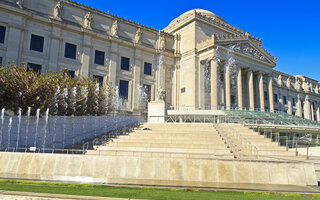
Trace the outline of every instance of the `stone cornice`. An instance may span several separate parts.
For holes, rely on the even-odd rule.
[[[92,13],[97,14],[120,21],[124,23],[126,23],[136,27],[142,28],[149,31],[154,33],[158,33],[159,30],[149,27],[145,25],[140,24],[130,20],[119,17],[120,16],[110,14],[110,13],[99,10],[90,6],[88,6],[73,0],[61,0],[61,2],[71,5],[91,12]],[[171,34],[169,34],[165,32],[162,33],[166,35],[166,36],[175,37]]]
[[[204,22],[214,26],[227,32],[229,32],[235,34],[242,34],[245,32],[244,31],[229,24],[222,20],[217,17],[214,18],[203,15],[200,13],[194,10],[194,12],[183,15],[177,18],[173,21],[164,29],[163,30],[167,32],[172,32],[184,25],[192,21],[196,20]]]

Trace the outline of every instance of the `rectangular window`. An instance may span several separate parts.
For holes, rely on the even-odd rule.
[[[33,71],[33,72],[41,74],[41,70],[42,66],[38,64],[30,63],[28,63],[27,70],[28,71]]]
[[[120,80],[119,93],[120,98],[124,99],[128,99],[128,89],[129,83],[128,81]]]
[[[286,105],[287,103],[287,101],[286,96],[283,96],[283,104]]]
[[[106,64],[105,63],[104,60],[105,62],[105,52],[100,51],[96,50],[95,53],[95,64],[102,65]]]
[[[65,46],[65,55],[63,55],[67,58],[74,59],[76,59],[76,57],[77,45],[72,44],[68,43],[66,43]]]
[[[150,75],[151,77],[152,73],[152,64],[150,63],[144,62],[144,74],[146,75]]]
[[[295,98],[292,98],[292,105],[295,105]]]
[[[31,35],[30,50],[31,50],[39,52],[43,52],[44,42],[44,37],[31,34],[33,35]]]
[[[266,100],[267,102],[268,98],[268,94],[265,90],[264,93],[264,100]]]
[[[68,70],[68,74],[71,78],[75,78],[75,71],[71,70]]]
[[[0,26],[0,43],[2,43],[3,44],[5,40],[6,27],[2,26]]]
[[[0,59],[0,65],[4,64],[1,62],[3,62],[3,58],[1,56]]]
[[[121,57],[121,69],[123,70],[130,71],[130,66],[129,68],[130,64],[130,58],[125,57]]]
[[[274,94],[274,103],[278,103],[278,98],[277,94]]]
[[[98,83],[101,85],[103,84],[104,78],[103,76],[93,75],[93,79]]]

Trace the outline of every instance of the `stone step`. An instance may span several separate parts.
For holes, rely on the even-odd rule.
[[[178,138],[170,139],[159,139],[155,140],[154,138],[142,138],[126,137],[122,137],[122,136],[118,139],[113,140],[116,142],[134,142],[153,143],[162,143],[177,144],[175,143],[182,144],[186,144],[184,143],[193,144],[213,144],[211,145],[218,144],[224,144],[224,141],[221,139],[196,139],[192,140],[186,139],[176,139]]]
[[[274,150],[272,151],[268,151],[264,150],[266,151],[258,151],[258,155],[273,156],[296,156],[295,152],[287,151],[278,151]]]
[[[201,130],[136,130],[133,132],[138,133],[151,133],[149,132],[156,133],[168,133],[185,134],[218,134],[218,131],[212,130],[205,131]]]
[[[177,144],[159,143],[149,143],[125,142],[121,141],[123,142],[112,142],[107,145],[110,147],[142,147],[161,148],[181,148],[200,149],[205,149],[203,148],[212,149],[221,149],[226,148],[227,145],[225,144],[217,144],[213,145],[203,144]]]
[[[98,145],[97,150],[103,150],[122,151],[132,151],[151,152],[158,152],[177,153],[197,153],[216,154],[230,154],[230,150],[226,149],[228,148],[218,149],[205,149],[207,148],[201,149],[196,149],[186,148],[188,149],[180,148],[162,148],[142,147],[119,147],[103,146],[99,146]]]
[[[211,159],[216,158],[233,159],[234,157],[233,155],[229,153],[230,154],[216,155],[212,154],[192,153],[176,153],[156,152],[150,152],[130,151],[115,151],[95,150],[89,150],[85,153],[88,155],[99,155],[118,156],[124,156],[143,157],[152,157],[159,158],[157,157],[164,158],[162,157],[173,158],[196,158]]]
[[[220,137],[219,134],[215,134],[213,133],[209,134],[205,134],[201,133],[203,134],[193,133],[192,134],[190,133],[186,134],[182,133],[162,133],[158,132],[160,133],[151,132],[145,133],[146,132],[142,133],[133,133],[129,135],[136,136],[148,136],[152,137],[157,136],[161,136],[165,137],[170,136],[189,137]]]
[[[138,135],[121,136],[120,138],[127,137],[138,139],[149,139],[147,138],[154,139],[166,139],[170,140],[179,139],[190,139],[188,140],[200,139],[207,140],[205,139],[212,140],[221,140],[221,138],[217,136],[188,136],[166,135],[142,135],[136,134]]]

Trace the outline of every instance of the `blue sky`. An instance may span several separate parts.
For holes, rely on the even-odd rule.
[[[79,2],[111,13],[130,20],[149,26],[156,29],[163,29],[175,18],[185,12],[195,8],[199,8],[208,10],[225,19],[227,23],[249,32],[254,36],[262,39],[263,45],[270,53],[278,59],[278,63],[275,69],[292,75],[301,74],[320,81],[320,0],[276,0],[270,0],[266,1],[256,0],[203,0],[191,1],[181,0],[171,1],[167,0],[155,1],[128,1],[124,0],[120,1],[107,0],[76,0]]]

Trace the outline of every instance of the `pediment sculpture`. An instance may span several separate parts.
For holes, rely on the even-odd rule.
[[[233,49],[234,51],[239,52],[243,54],[248,55],[257,59],[261,60],[266,61],[266,57],[259,51],[257,50],[249,44],[245,43],[239,43],[235,44],[227,45],[228,47]]]

